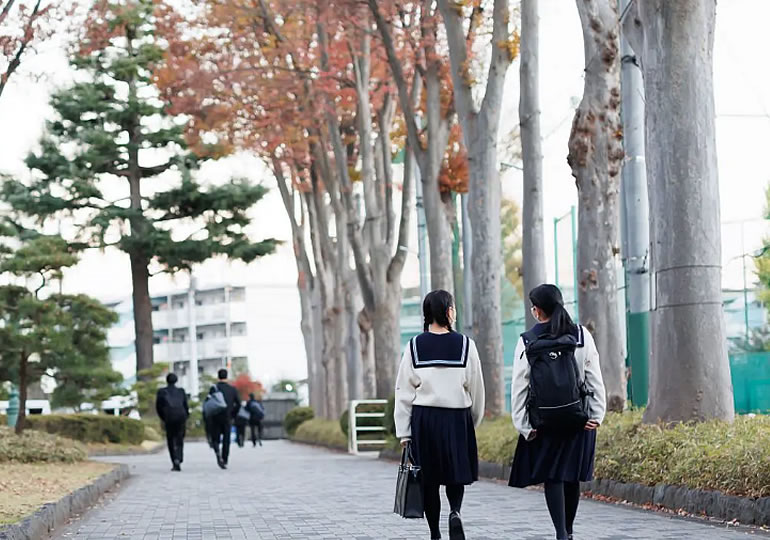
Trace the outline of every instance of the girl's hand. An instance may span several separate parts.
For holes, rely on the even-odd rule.
[[[401,448],[407,448],[405,447],[409,444],[410,440],[406,439],[408,440],[402,440],[400,444],[401,446]]]
[[[537,430],[533,429],[534,430],[531,430],[529,435],[527,439],[527,441],[531,441],[535,439],[537,436]]]
[[[596,430],[600,425],[599,423],[594,420],[590,420],[586,423],[585,428],[586,431]]]

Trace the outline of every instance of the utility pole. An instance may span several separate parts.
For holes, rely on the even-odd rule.
[[[190,361],[189,365],[191,386],[189,390],[191,396],[196,400],[199,393],[198,356],[197,345],[196,305],[195,295],[196,297],[196,280],[191,271],[190,278],[190,283],[188,291],[188,334],[190,345]]]
[[[649,204],[645,157],[645,105],[642,73],[636,55],[621,31],[621,56],[622,114],[625,152],[626,156],[622,172],[621,199],[623,230],[623,261],[626,275],[627,315],[627,348],[630,367],[630,379],[632,402],[634,406],[646,406],[648,399],[649,345],[649,313],[651,305],[649,262],[650,235],[649,228]],[[625,16],[628,6],[633,0],[620,0],[620,13]],[[623,19],[619,24],[623,30]]]

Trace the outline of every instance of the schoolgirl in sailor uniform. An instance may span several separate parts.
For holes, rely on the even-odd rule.
[[[478,458],[475,430],[483,419],[485,400],[484,387],[480,361],[475,343],[469,338],[452,330],[455,317],[454,303],[451,294],[439,289],[428,294],[423,304],[426,331],[411,340],[404,351],[396,382],[394,417],[397,435],[404,445],[411,444],[412,455],[422,470],[425,511],[432,539],[441,539],[439,523],[441,505],[439,489],[445,485],[450,506],[449,527],[450,540],[465,540],[460,512],[465,487],[478,479]]]

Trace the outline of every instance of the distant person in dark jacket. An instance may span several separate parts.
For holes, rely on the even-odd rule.
[[[156,398],[156,411],[164,426],[166,433],[169,452],[173,466],[172,471],[181,471],[181,464],[183,460],[183,448],[186,424],[189,413],[187,397],[183,389],[176,387],[178,379],[177,374],[169,373],[166,378],[167,386],[158,390]]]
[[[255,394],[251,393],[249,396],[249,400],[245,406],[250,414],[250,422],[249,420],[251,438],[254,448],[259,442],[259,446],[262,446],[263,428],[262,422],[265,415],[265,411],[262,403],[255,398]]]
[[[211,431],[212,445],[217,455],[218,464],[222,469],[226,469],[228,463],[230,447],[230,437],[233,421],[241,407],[241,402],[236,388],[231,385],[227,382],[228,372],[226,369],[220,369],[218,373],[219,382],[217,382],[216,387],[223,395],[227,406],[227,410],[223,414],[211,419]]]

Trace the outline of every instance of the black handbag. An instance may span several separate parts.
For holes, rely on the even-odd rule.
[[[422,476],[420,467],[414,464],[411,452],[411,444],[407,444],[407,446],[403,448],[401,461],[398,472],[395,497],[394,512],[402,517],[411,519],[424,517],[424,508],[422,484]]]

